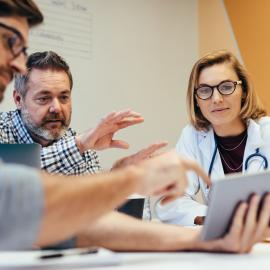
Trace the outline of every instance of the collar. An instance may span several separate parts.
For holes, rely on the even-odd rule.
[[[248,132],[247,145],[249,145],[251,149],[251,150],[259,148],[264,146],[265,145],[265,141],[262,135],[262,129],[261,125],[257,122],[251,119],[248,122]]]
[[[216,143],[215,142],[214,136],[214,132],[212,127],[210,127],[208,131],[197,131],[198,133],[198,142],[200,150],[200,151],[204,157],[204,159],[206,162],[206,164],[210,164],[211,159],[214,152]]]

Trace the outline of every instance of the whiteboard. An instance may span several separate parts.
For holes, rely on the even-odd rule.
[[[60,54],[69,63],[74,78],[72,127],[79,131],[85,130],[91,127],[105,114],[113,110],[130,108],[141,113],[145,118],[145,122],[140,125],[121,131],[117,137],[126,140],[130,143],[130,150],[107,150],[100,153],[102,164],[105,168],[109,168],[116,159],[134,152],[151,143],[167,139],[172,147],[176,144],[181,129],[187,122],[185,99],[188,77],[191,67],[198,57],[198,35],[197,0],[61,0],[36,0],[45,16],[45,24],[30,31],[30,52],[46,50],[53,50]],[[11,92],[11,85],[1,110],[9,110],[14,108]]]

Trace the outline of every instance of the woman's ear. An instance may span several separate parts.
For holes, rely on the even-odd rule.
[[[243,91],[241,101],[241,108],[245,103],[247,94],[245,94],[247,93]]]
[[[242,102],[245,101],[246,97],[247,97],[247,93],[245,92],[243,92],[242,95]]]

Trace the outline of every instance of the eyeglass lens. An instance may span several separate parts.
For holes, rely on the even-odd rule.
[[[25,49],[23,42],[22,44],[22,40],[18,37],[20,36],[15,35],[14,36],[9,38],[8,41],[8,45],[12,51],[12,52],[14,56],[15,57],[16,57],[21,53],[23,53],[26,57],[26,47]]]

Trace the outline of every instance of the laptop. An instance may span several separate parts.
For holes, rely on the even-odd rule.
[[[38,144],[0,144],[0,161],[7,163],[21,164],[24,165],[32,167],[39,168],[41,167],[40,156],[41,146]]]
[[[145,201],[145,197],[138,194],[133,194],[129,196],[127,201],[121,206],[117,209],[118,211],[134,217],[137,218],[142,219],[143,217],[144,207]]]

